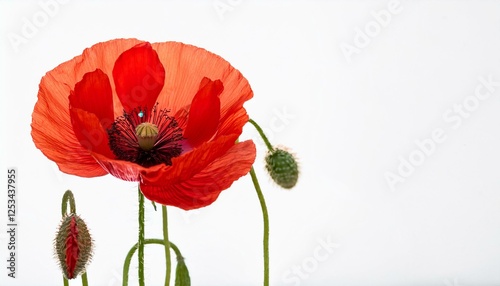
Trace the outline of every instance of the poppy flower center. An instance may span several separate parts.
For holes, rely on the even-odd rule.
[[[146,151],[147,151],[151,150],[154,146],[155,143],[158,136],[158,128],[157,126],[153,124],[148,122],[145,122],[140,124],[135,128],[137,139],[138,137],[138,143],[141,148]]]
[[[172,165],[171,159],[178,156],[182,153],[181,141],[183,140],[182,131],[174,117],[168,116],[168,110],[165,109],[157,111],[156,104],[149,113],[147,108],[136,108],[129,113],[125,111],[123,116],[118,117],[108,130],[109,144],[110,148],[118,159],[133,162],[145,167],[161,164]]]

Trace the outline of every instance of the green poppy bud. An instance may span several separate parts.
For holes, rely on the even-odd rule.
[[[77,215],[72,213],[72,214],[63,217],[61,224],[57,232],[57,235],[55,239],[55,251],[61,268],[64,275],[67,279],[74,279],[80,274],[85,272],[85,268],[90,260],[92,255],[93,242],[85,222]]]
[[[266,168],[269,173],[271,177],[277,184],[286,189],[291,189],[296,185],[298,178],[299,174],[299,170],[297,161],[294,155],[288,151],[283,149],[276,148],[266,154]]]
[[[177,258],[176,277],[175,282],[175,286],[189,286],[191,285],[189,272],[182,256],[178,256]]]

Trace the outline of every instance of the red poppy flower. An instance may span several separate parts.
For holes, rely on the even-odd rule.
[[[65,173],[86,177],[102,176],[108,173],[123,180],[140,182],[141,191],[149,199],[162,204],[176,206],[187,210],[209,205],[238,178],[248,173],[255,158],[255,146],[252,141],[236,142],[249,118],[242,104],[254,96],[248,82],[241,73],[220,57],[200,48],[176,42],[148,43],[133,39],[117,39],[95,45],[85,50],[83,54],[56,67],[42,78],[32,117],[32,137],[35,145]]]

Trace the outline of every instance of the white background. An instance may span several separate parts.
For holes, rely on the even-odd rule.
[[[7,278],[6,191],[0,193],[0,285],[62,285],[62,280],[51,246],[60,218],[60,199],[66,189],[74,190],[78,213],[86,220],[95,241],[95,255],[88,269],[90,285],[120,285],[125,254],[136,241],[137,219],[136,185],[109,176],[87,179],[63,174],[34,146],[30,134],[31,115],[42,75],[95,43],[121,37],[133,37],[152,42],[175,40],[200,46],[224,57],[243,73],[251,84],[256,96],[245,105],[250,115],[266,129],[274,144],[284,144],[296,151],[301,163],[301,178],[296,188],[287,192],[273,184],[263,169],[264,146],[250,126],[245,127],[242,139],[254,138],[259,150],[255,166],[267,199],[271,223],[271,285],[500,285],[500,61],[500,1],[396,1],[397,11],[389,12],[388,1],[263,1],[227,0],[186,2],[60,1],[48,16],[40,4],[50,1],[0,1],[1,37],[0,112],[1,183],[6,186],[7,167],[18,168],[18,259],[16,279]],[[170,239],[181,248],[190,271],[193,285],[262,285],[262,222],[259,203],[248,175],[238,180],[213,205],[190,213],[169,206]],[[146,285],[162,285],[164,274],[163,247],[152,245],[146,247]],[[146,204],[146,237],[161,237],[161,212]],[[490,98],[477,100],[476,91],[487,92],[479,77],[493,81]],[[386,179],[387,171],[401,177],[392,190]],[[136,258],[131,268],[130,285],[137,284]],[[444,142],[429,143],[434,131],[443,133]],[[37,24],[35,32],[22,34],[27,21]],[[428,154],[421,152],[415,142],[427,142]],[[469,110],[459,115],[453,110],[464,103]],[[378,23],[375,15],[388,15],[390,19]],[[341,49],[350,46],[356,52],[348,56]],[[16,45],[12,40],[21,37],[26,41]],[[370,36],[360,43],[366,28]],[[330,242],[330,253],[321,245]],[[70,285],[82,285],[76,279]]]

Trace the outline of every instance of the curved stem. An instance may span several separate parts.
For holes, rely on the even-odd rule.
[[[128,286],[128,275],[130,267],[131,260],[134,254],[138,247],[138,246],[137,242],[129,251],[125,259],[123,270],[123,278],[122,285],[124,286]],[[160,239],[145,239],[144,241],[144,245],[149,244],[156,244],[165,245],[164,240]],[[171,242],[169,242],[170,246],[175,252],[178,257],[182,256],[179,250],[175,244]]]
[[[267,208],[264,197],[262,192],[255,172],[253,166],[250,171],[251,178],[257,193],[261,207],[263,216],[264,231],[263,238],[263,245],[264,267],[264,285],[269,286],[269,220]]]
[[[61,208],[61,212],[63,219],[67,214],[67,206],[69,202],[70,208],[70,213],[76,213],[76,205],[75,200],[73,194],[71,190],[67,190],[64,194],[62,200]],[[69,286],[69,283],[67,278],[63,276],[63,285],[65,286]]]
[[[166,269],[165,286],[169,286],[171,273],[171,265],[170,248],[170,244],[168,236],[168,221],[167,210],[165,205],[162,205],[163,230],[164,242],[166,265]]]
[[[67,205],[69,202],[70,208],[70,213],[76,213],[76,206],[74,197],[72,192],[70,191],[72,190],[67,190],[64,194],[62,200],[62,207],[61,205],[62,214],[63,218],[67,213]]]
[[[145,234],[144,225],[144,197],[139,186],[138,190],[139,202],[139,216],[138,214],[139,229],[138,244],[137,242],[138,248],[138,272],[139,284],[140,286],[144,286],[145,285],[144,280],[144,232]]]
[[[87,273],[88,272],[83,273],[81,276],[82,282],[82,286],[88,286]]]
[[[269,151],[273,151],[274,149],[270,142],[269,141],[267,137],[264,133],[260,126],[254,121],[255,120],[250,119],[247,121],[252,124],[256,129],[262,138],[266,145]]]
[[[182,255],[179,249],[176,245],[171,242],[169,242],[170,246],[171,249],[174,250],[174,251],[176,255],[177,258],[182,257]]]

